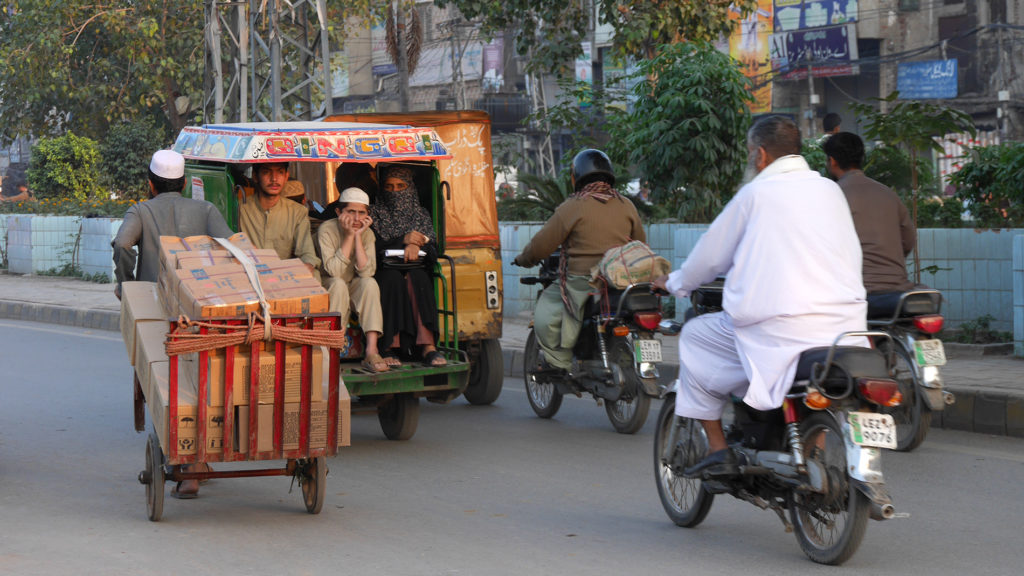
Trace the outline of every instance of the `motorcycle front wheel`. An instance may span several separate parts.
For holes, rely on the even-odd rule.
[[[623,434],[633,434],[640,430],[646,422],[649,412],[651,399],[644,391],[635,368],[633,352],[627,340],[620,339],[612,345],[611,360],[621,371],[624,383],[623,395],[616,401],[605,401],[606,415],[616,431]]]
[[[525,388],[530,406],[538,417],[547,419],[553,417],[558,411],[562,403],[563,397],[552,382],[544,383],[534,380],[533,372],[538,363],[540,350],[535,333],[531,328],[524,347],[524,367],[523,371]]]
[[[882,412],[892,415],[896,424],[897,436],[897,450],[908,452],[914,450],[924,442],[931,424],[932,414],[926,405],[920,391],[917,373],[913,357],[903,346],[897,345],[895,356],[895,377],[904,401],[899,406],[892,408],[883,408]]]
[[[832,415],[826,412],[820,412],[810,415],[801,425],[801,437],[803,441],[805,459],[819,463],[827,479],[825,494],[806,492],[793,494],[790,510],[790,515],[800,547],[811,560],[820,564],[839,565],[849,559],[857,550],[863,538],[869,514],[869,504],[867,498],[859,491],[850,478],[847,471],[846,449],[842,430]]]
[[[670,395],[665,400],[657,417],[654,446],[654,472],[658,494],[666,514],[677,525],[683,527],[695,527],[705,519],[711,507],[714,496],[705,490],[700,479],[689,479],[682,476],[683,470],[701,460],[707,452],[707,440],[702,427],[695,419],[675,418],[674,395]],[[674,445],[668,446],[673,436],[673,427],[676,427]]]

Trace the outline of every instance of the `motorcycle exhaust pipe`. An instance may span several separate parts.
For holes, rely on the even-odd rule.
[[[895,509],[892,503],[888,503],[880,504],[876,502],[872,502],[870,509],[870,518],[874,520],[885,520],[893,518],[895,515]]]

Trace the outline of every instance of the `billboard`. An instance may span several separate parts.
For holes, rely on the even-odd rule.
[[[790,80],[806,78],[809,66],[814,77],[854,75],[859,74],[859,68],[853,63],[859,58],[858,54],[855,24],[848,23],[843,25],[778,33],[772,35],[771,44],[771,58],[772,68],[780,72],[779,79]]]
[[[768,80],[772,68],[769,49],[772,36],[772,16],[773,4],[772,0],[758,0],[758,8],[740,22],[737,29],[730,37],[728,43],[728,52],[739,64],[743,72],[754,84],[752,91],[754,101],[751,106],[751,113],[759,114],[770,112],[772,108],[772,83]],[[741,19],[735,9],[730,9],[730,16],[734,19]]]
[[[859,15],[859,0],[774,0],[774,32],[778,33],[804,29],[836,25],[856,21]]]

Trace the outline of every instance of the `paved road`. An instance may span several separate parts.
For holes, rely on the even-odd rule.
[[[705,523],[695,530],[676,529],[664,516],[655,492],[651,470],[652,421],[635,437],[612,433],[603,410],[587,399],[568,399],[554,421],[538,420],[530,411],[520,382],[511,378],[495,406],[473,408],[460,399],[447,406],[424,404],[417,435],[408,442],[384,441],[374,416],[358,416],[353,424],[353,445],[331,460],[327,499],[321,515],[309,516],[286,478],[221,479],[204,486],[199,500],[166,500],[163,522],[151,523],[145,517],[144,491],[135,478],[143,463],[145,436],[132,431],[130,373],[119,333],[0,319],[0,575],[99,574],[465,574],[482,575],[659,573],[820,575],[822,568],[807,561],[773,514],[730,499],[718,499]],[[922,449],[910,454],[887,454],[885,469],[898,509],[911,517],[871,524],[859,553],[836,573],[922,575],[1015,573],[1010,567],[1024,565],[1020,520],[1024,515],[1019,485],[1024,478],[1024,440],[934,429]]]

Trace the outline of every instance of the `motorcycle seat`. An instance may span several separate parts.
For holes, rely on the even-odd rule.
[[[659,296],[651,292],[646,288],[634,288],[628,295],[625,301],[621,300],[627,291],[609,288],[606,293],[601,295],[600,300],[593,294],[588,300],[586,307],[585,315],[589,317],[597,314],[603,310],[608,310],[612,313],[619,309],[621,302],[623,311],[635,311],[658,310],[660,302]],[[607,306],[601,301],[607,297]]]
[[[869,294],[867,298],[868,302],[868,319],[874,321],[885,321],[924,315],[938,314],[941,306],[941,293],[936,290],[915,290],[906,292],[901,291]]]
[[[867,377],[888,378],[887,362],[883,354],[876,349],[854,346],[838,346],[835,350],[831,366],[823,384],[826,393],[840,395],[850,386],[853,380]],[[822,346],[806,350],[800,356],[794,381],[794,389],[803,389],[812,379],[816,370],[822,370],[827,360],[831,346]],[[815,365],[823,367],[815,369]]]

